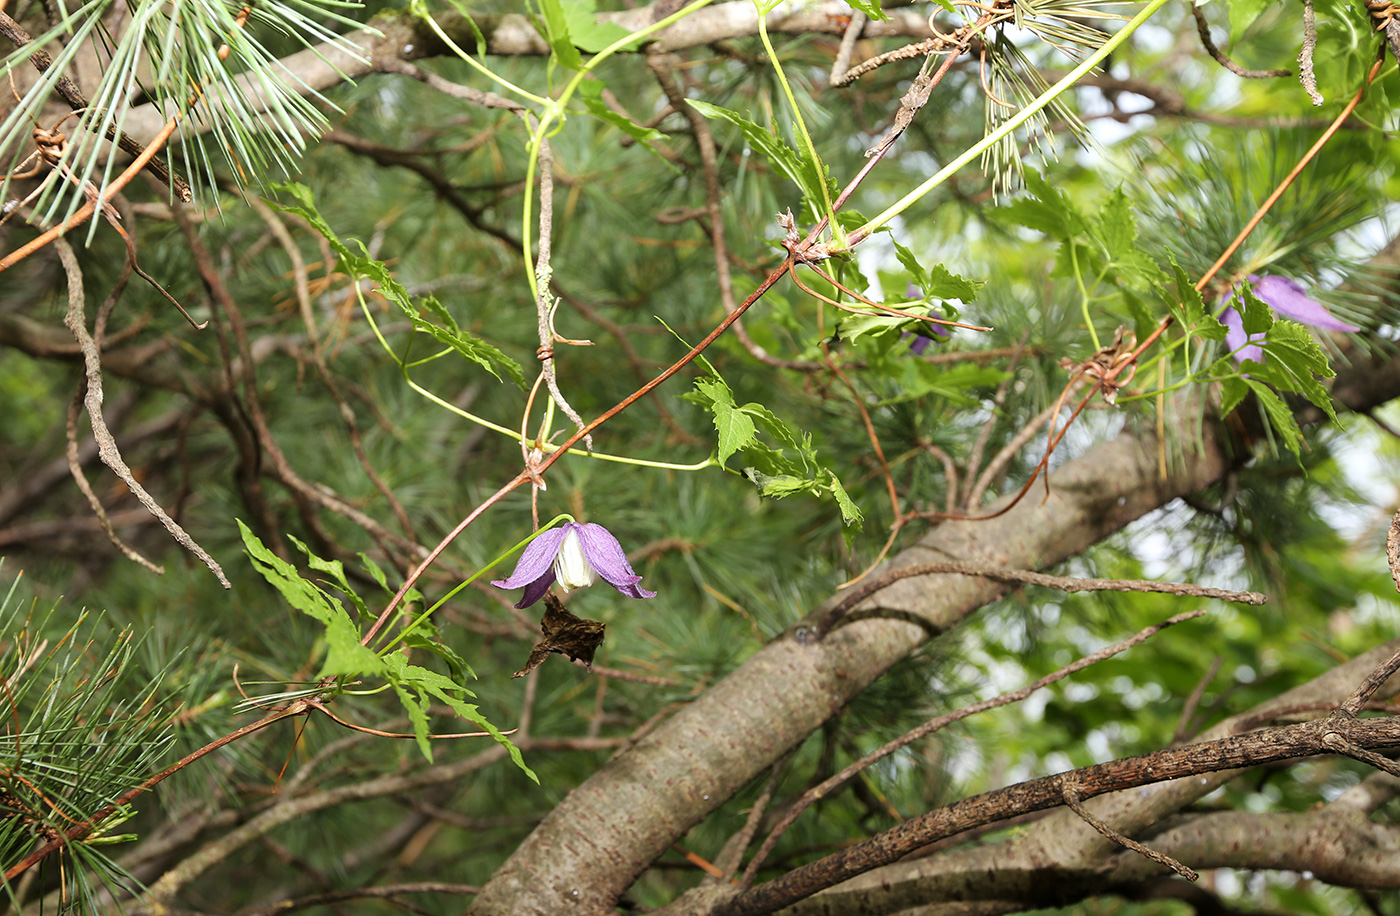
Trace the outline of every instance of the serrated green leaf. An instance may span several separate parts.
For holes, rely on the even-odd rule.
[[[968,280],[951,272],[943,264],[935,264],[928,272],[924,290],[925,296],[946,299],[957,299],[966,303],[974,300],[978,290],[985,285],[985,281]]]
[[[744,413],[753,418],[760,428],[784,446],[795,450],[804,466],[814,472],[817,468],[816,452],[812,445],[811,434],[795,430],[765,406],[756,402],[751,402],[740,408]]]
[[[1128,197],[1119,185],[1107,199],[1100,211],[1098,223],[1100,240],[1110,257],[1116,260],[1121,260],[1135,251],[1138,232],[1136,222]]]
[[[746,467],[743,472],[758,488],[761,495],[779,499],[802,493],[818,494],[823,487],[817,481],[792,475],[768,475],[752,467]]]
[[[863,515],[857,505],[853,502],[839,479],[834,473],[830,473],[830,489],[842,514],[843,524],[847,527],[857,531],[862,527]]]
[[[583,61],[570,34],[569,17],[561,0],[539,0],[544,22],[544,34],[556,60],[560,65],[576,71],[582,69]]]
[[[384,663],[380,657],[360,643],[360,634],[343,606],[298,573],[294,567],[269,550],[241,520],[236,520],[247,553],[257,572],[279,591],[292,607],[323,624],[326,629],[327,656],[318,677],[383,673]]]
[[[1205,313],[1204,303],[1201,294],[1195,287],[1185,272],[1177,262],[1173,254],[1168,254],[1175,283],[1175,303],[1169,303],[1169,307],[1179,323],[1188,331]]]
[[[698,378],[694,384],[694,390],[697,397],[696,402],[708,407],[719,405],[736,406],[734,401],[732,392],[723,379],[717,376],[709,378]]]
[[[866,14],[870,19],[883,21],[888,18],[887,14],[881,9],[879,0],[847,0],[849,6]],[[948,4],[947,11],[952,13],[951,0],[942,0],[942,2]]]
[[[1263,347],[1268,360],[1262,367],[1250,370],[1250,374],[1267,382],[1282,391],[1292,391],[1301,394],[1336,422],[1336,416],[1329,392],[1316,377],[1332,378],[1335,374],[1328,363],[1325,354],[1306,328],[1296,322],[1280,319],[1266,332]]]
[[[1175,283],[1175,301],[1169,295],[1168,304],[1169,310],[1186,331],[1207,340],[1220,341],[1226,338],[1228,330],[1215,316],[1206,310],[1201,294],[1172,255],[1169,256]]]
[[[1272,309],[1255,296],[1249,283],[1244,283],[1238,291],[1233,304],[1241,316],[1243,329],[1248,336],[1267,332],[1273,325],[1275,320]]]
[[[577,96],[590,114],[600,120],[617,128],[635,140],[670,170],[679,174],[680,168],[665,157],[655,145],[656,141],[664,139],[665,134],[657,129],[646,127],[635,122],[624,115],[611,109],[600,97],[605,84],[595,80],[587,80],[580,84]]]
[[[478,707],[468,704],[456,694],[475,697],[470,691],[441,674],[419,666],[410,664],[400,654],[392,653],[386,659],[389,668],[388,675],[391,681],[435,698],[450,708],[460,717],[480,727],[506,749],[514,763],[528,776],[538,784],[538,777],[524,762],[519,749],[479,712]]]
[[[391,595],[395,593],[395,589],[389,586],[385,573],[373,559],[363,552],[358,552],[357,555],[366,571],[385,592]],[[416,588],[411,588],[406,592],[403,600],[405,604],[409,603],[423,605],[424,601],[422,593]]]
[[[805,200],[814,213],[819,213],[823,205],[823,186],[826,180],[820,168],[776,135],[735,112],[713,104],[694,99],[686,99],[687,103],[708,119],[718,119],[727,121],[738,127],[751,147],[769,161],[772,165],[797,184],[801,190]]]
[[[848,231],[863,227],[869,220],[862,212],[851,207],[845,207],[837,212],[837,224],[842,228]],[[876,233],[884,232],[888,233],[893,231],[886,225],[875,230]]]
[[[755,439],[757,430],[752,419],[740,410],[734,402],[732,392],[721,379],[696,379],[695,391],[703,400],[701,404],[711,411],[718,436],[718,460],[723,463],[736,452],[745,447]]]
[[[1276,320],[1266,333],[1264,343],[1266,352],[1279,355],[1291,371],[1299,373],[1311,373],[1331,379],[1335,374],[1328,361],[1325,353],[1306,327],[1297,322],[1281,318]]]
[[[328,561],[319,557],[304,543],[288,533],[287,538],[307,557],[309,569],[329,575],[339,588],[354,605],[361,618],[369,617],[369,612],[364,601],[350,585],[344,571],[343,564],[337,560]]]
[[[415,328],[428,334],[438,341],[447,345],[470,361],[482,367],[499,379],[498,369],[505,373],[521,388],[527,388],[522,369],[518,363],[494,346],[466,332],[451,330],[428,321],[415,313],[408,314]]]
[[[1301,445],[1302,433],[1292,412],[1280,396],[1265,384],[1255,379],[1246,377],[1244,381],[1255,394],[1267,418],[1286,448],[1298,458],[1301,458]]]
[[[267,201],[274,208],[301,216],[323,235],[336,253],[347,273],[374,281],[385,298],[397,305],[418,330],[429,334],[471,361],[483,367],[499,380],[502,371],[523,389],[527,387],[521,365],[494,346],[460,329],[451,314],[433,296],[420,299],[421,306],[442,320],[445,325],[438,325],[423,316],[406,289],[393,276],[385,264],[369,256],[362,243],[356,242],[362,253],[356,254],[338,238],[317,211],[311,191],[303,185],[293,182],[270,185],[275,189],[296,199],[300,205],[289,206],[273,201]]]
[[[615,23],[599,21],[596,17],[596,0],[568,0],[563,6],[569,34],[575,46],[591,53],[599,52],[631,33]],[[623,47],[628,50],[636,50],[642,42],[636,40]]]
[[[1026,189],[1030,194],[994,211],[998,215],[1015,223],[1040,232],[1057,239],[1070,239],[1081,234],[1086,230],[1088,223],[1084,216],[1065,194],[1049,185],[1040,175],[1028,170],[1025,174]]]
[[[1140,341],[1147,338],[1155,328],[1158,323],[1157,317],[1151,314],[1141,300],[1125,287],[1120,287],[1119,291],[1122,300],[1134,323],[1134,333]]]
[[[459,327],[453,315],[433,296],[427,296],[419,299],[419,304],[437,317],[442,326],[455,333],[459,332]]]
[[[1233,45],[1241,38],[1246,30],[1254,23],[1273,0],[1229,0],[1228,5],[1230,28],[1230,41]]]
[[[371,558],[360,551],[357,555],[366,571],[371,577],[384,591],[392,593],[392,591],[389,587],[386,575],[380,566]]]
[[[838,323],[837,334],[842,340],[854,342],[865,336],[877,337],[893,332],[910,332],[918,325],[923,323],[918,320],[880,313],[845,314]]]
[[[1225,379],[1221,385],[1222,398],[1221,409],[1221,415],[1226,416],[1240,404],[1249,392],[1249,385],[1241,378],[1237,376]]]
[[[453,649],[442,640],[440,633],[431,619],[423,619],[403,637],[404,644],[413,648],[420,648],[440,657],[448,667],[451,679],[456,683],[464,683],[469,679],[477,679],[477,675],[468,663]]]
[[[913,252],[892,237],[891,241],[895,249],[897,258],[910,276],[913,283],[922,289],[926,284],[928,280],[927,272],[919,262]]]
[[[721,465],[737,451],[744,448],[755,439],[757,430],[753,420],[741,410],[728,405],[717,405],[712,418],[718,434],[718,455]]]
[[[391,680],[391,684],[401,704],[404,708],[411,725],[417,745],[427,762],[431,764],[434,758],[431,743],[429,739],[430,731],[427,709],[429,701],[425,692],[421,691],[409,692],[402,683]]]
[[[1095,232],[1112,262],[1112,271],[1119,281],[1120,288],[1130,287],[1140,290],[1150,289],[1160,278],[1160,267],[1137,245],[1138,225],[1129,200],[1120,187],[1111,194],[1099,212]]]
[[[788,475],[805,479],[810,478],[809,468],[804,463],[794,460],[783,451],[775,448],[761,440],[756,439],[744,449],[744,457],[751,467],[765,475],[780,476]]]

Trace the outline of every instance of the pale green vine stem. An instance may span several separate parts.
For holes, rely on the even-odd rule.
[[[1071,259],[1071,264],[1081,296],[1081,307],[1086,327],[1091,338],[1092,347],[1095,353],[1101,349],[1101,344],[1090,313],[1090,296],[1085,284],[1077,256],[1077,247],[1072,240],[1068,243]]]
[[[535,100],[543,109],[538,115],[538,125],[531,130],[527,153],[527,165],[523,191],[522,218],[522,243],[526,277],[532,300],[538,301],[539,294],[530,240],[533,209],[533,190],[541,139],[559,128],[550,129],[554,121],[562,118],[566,105],[583,80],[604,60],[633,43],[673,23],[710,4],[715,0],[696,0],[668,16],[617,40],[590,58],[565,86],[556,100],[542,99]]]
[[[846,242],[840,245],[833,244],[829,250],[833,253],[849,250],[921,199],[968,163],[1015,130],[1046,107],[1090,72],[1168,2],[1168,0],[1151,0],[1145,7],[1097,50],[1035,100],[996,130],[986,136],[908,194],[850,234]]]
[[[773,8],[772,4],[766,6],[759,0],[754,0],[759,16],[759,35],[773,69],[787,99],[797,127],[817,172],[821,187],[825,215],[835,240],[840,243],[842,234],[830,195],[825,168],[803,119],[795,97],[771,41],[766,25],[767,14]]]
[[[408,373],[408,366],[401,361],[393,348],[383,336],[362,294],[357,291],[360,307],[373,333],[387,353],[399,363],[406,385],[432,403],[468,421],[520,442],[521,436],[520,431],[512,430],[466,411],[443,399],[414,381]],[[596,452],[581,453],[586,457],[599,460],[664,470],[683,471],[699,471],[718,464],[713,455],[702,461],[689,464],[655,461]],[[546,453],[557,450],[557,446],[545,443],[540,448]],[[410,365],[417,365],[437,357],[430,357]],[[453,351],[445,350],[439,356]]]
[[[422,0],[413,0],[410,5],[410,10],[427,24],[445,44],[451,50],[467,63],[491,81],[522,98],[538,105],[549,105],[549,100],[524,90],[505,79],[478,61],[453,41],[430,14]]]

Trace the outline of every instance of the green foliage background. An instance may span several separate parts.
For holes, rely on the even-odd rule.
[[[1058,360],[1086,358],[1121,325],[1140,334],[1178,301],[1170,259],[1194,282],[1317,132],[1255,123],[1315,117],[1296,81],[1235,81],[1202,56],[1183,57],[1165,37],[1191,28],[1189,11],[1171,7],[1112,62],[1137,73],[1169,66],[1188,111],[1229,109],[1223,125],[1141,115],[1082,149],[1060,142],[1056,159],[1023,147],[1029,190],[992,198],[989,180],[969,169],[937,189],[838,269],[844,282],[900,302],[914,263],[986,285],[966,297],[935,293],[927,306],[993,330],[957,333],[928,352],[1025,347],[1018,361],[935,362],[910,355],[909,323],[857,334],[834,312],[785,281],[744,318],[754,342],[783,359],[846,365],[907,509],[943,510],[951,486],[933,447],[965,462],[987,423],[989,457],[1057,398],[1068,377]],[[511,679],[534,641],[533,621],[487,585],[461,591],[434,618],[442,642],[475,670],[471,701],[495,727],[513,728],[530,693],[532,737],[621,739],[693,697],[802,618],[878,556],[893,519],[883,476],[849,389],[829,374],[769,368],[726,334],[683,374],[594,433],[597,451],[653,461],[700,465],[716,451],[715,378],[722,377],[735,406],[759,404],[812,446],[814,480],[836,479],[865,521],[851,541],[833,490],[766,499],[741,472],[753,454],[719,444],[725,466],[686,471],[610,463],[576,451],[551,469],[539,511],[606,524],[658,599],[633,603],[602,587],[577,594],[570,609],[609,625],[597,664],[651,681],[605,677],[551,658],[533,684]],[[891,758],[798,821],[764,868],[767,877],[931,807],[1007,782],[1157,748],[1306,680],[1393,635],[1396,613],[1381,548],[1398,448],[1363,417],[1345,416],[1296,440],[1277,416],[1256,457],[1190,506],[1174,503],[1072,562],[1069,574],[1172,578],[1270,593],[1265,609],[1223,607],[1017,706],[972,719]],[[176,437],[144,443],[127,455],[236,584],[230,593],[153,528],[133,535],[167,570],[160,579],[122,560],[97,534],[6,542],[5,578],[25,570],[8,633],[63,634],[83,608],[102,609],[93,654],[133,629],[130,697],[159,696],[162,765],[249,720],[231,675],[254,698],[313,684],[327,660],[324,628],[286,604],[243,557],[237,518],[274,550],[299,537],[315,555],[342,560],[371,617],[386,599],[355,555],[392,565],[363,529],[261,480],[273,530],[254,517],[226,426],[210,409],[191,411]],[[536,314],[519,255],[526,135],[516,115],[455,102],[415,81],[377,74],[326,94],[333,128],[387,148],[412,149],[468,203],[464,213],[412,172],[323,141],[295,161],[329,230],[403,288],[397,303],[365,286],[367,306],[400,358],[434,352],[408,320],[442,322],[415,304],[431,294],[465,335],[500,349],[490,367],[452,355],[409,370],[417,383],[475,415],[516,430],[526,397],[504,361],[535,370]],[[550,140],[556,168],[553,255],[560,334],[596,345],[558,348],[560,387],[586,419],[624,398],[721,319],[712,252],[700,225],[655,216],[704,204],[704,184],[681,117],[663,118],[649,148],[577,105]],[[551,806],[610,756],[602,750],[526,750],[527,772],[500,762],[418,799],[380,799],[305,817],[223,860],[192,892],[231,911],[279,890],[452,876],[480,885]],[[934,714],[1021,684],[1182,609],[1180,598],[1022,590],[898,666],[799,748],[785,766],[777,795],[785,799]],[[430,545],[520,469],[519,442],[472,424],[416,395],[365,325],[346,275],[318,234],[297,226],[328,361],[358,419],[368,460],[404,505],[419,541]],[[204,190],[199,230],[267,353],[255,370],[264,413],[290,465],[392,528],[394,515],[357,460],[339,410],[304,358],[288,258],[218,165],[220,188]],[[1379,348],[1395,325],[1393,301],[1362,294],[1385,281],[1360,265],[1385,227],[1397,153],[1378,130],[1341,133],[1226,269],[1298,278]],[[357,736],[316,718],[272,729],[172,778],[126,825],[145,839],[213,807],[249,808],[307,766],[322,787],[421,765],[415,741]],[[774,37],[827,173],[843,184],[896,107],[915,65],[885,67],[843,92],[824,88],[832,49],[826,39]],[[714,118],[725,226],[740,297],[781,259],[773,213],[821,211],[800,189],[729,120]],[[851,204],[876,213],[982,135],[984,104],[976,65],[955,70]],[[0,363],[0,480],[20,480],[59,452],[73,366],[9,354]],[[1118,407],[1085,413],[1052,464],[1129,424],[1154,423],[1158,378],[1201,385],[1235,371],[1214,333],[1208,293],[1162,370],[1146,365]],[[689,92],[802,146],[757,38],[689,51]],[[1323,759],[1234,782],[1214,804],[1253,811],[1304,810],[1360,778],[1359,764]],[[474,523],[420,587],[431,602],[531,532],[529,499],[522,489]],[[149,288],[130,287],[116,323],[149,322],[136,341],[161,341],[188,377],[214,381],[226,359],[216,333],[192,334]],[[1319,83],[1332,114],[1359,84],[1374,44],[1352,5],[1320,3]],[[1367,911],[1363,896],[1285,875],[1216,886],[1243,909],[1332,914]],[[141,221],[141,264],[201,319],[211,313],[195,262],[172,222]],[[1297,22],[1283,6],[1231,2],[1227,21],[1249,66],[1282,66],[1296,51]],[[58,326],[67,301],[52,264],[33,259],[5,279],[3,307]],[[663,104],[642,56],[622,54],[596,75],[637,123]],[[185,395],[108,377],[107,402],[124,404],[127,427],[189,405]],[[393,694],[350,688],[334,705],[346,720],[400,733],[410,725]],[[756,783],[687,835],[683,847],[711,861],[760,792]],[[637,905],[660,906],[699,877],[678,851],[660,859],[630,893]],[[102,301],[122,266],[120,242],[100,231],[81,255],[90,301]],[[535,59],[490,59],[497,74],[541,96],[561,74]],[[453,811],[452,821],[417,826],[415,855],[377,844],[428,808]],[[69,486],[36,503],[26,520],[63,519],[86,511]],[[1388,124],[1393,60],[1361,107],[1362,125]],[[1014,492],[1043,452],[1042,434],[1005,469],[992,491]],[[1072,912],[1184,913],[1184,904],[1097,901]],[[442,57],[430,66],[449,81],[481,83],[467,63]],[[1102,93],[1085,87],[1062,99],[1083,114],[1103,108]],[[471,738],[434,747],[436,759],[457,759],[486,747]],[[434,732],[465,730],[440,704],[425,704]],[[1218,662],[1191,721],[1180,722],[1187,696]],[[416,649],[412,661],[448,676],[449,664]],[[1167,461],[1191,461],[1191,442],[1174,442]],[[896,548],[926,531],[922,520],[902,529]],[[104,482],[109,509],[132,504]],[[136,186],[133,201],[159,202],[159,192]]]

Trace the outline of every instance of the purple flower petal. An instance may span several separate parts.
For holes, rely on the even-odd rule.
[[[551,565],[544,575],[530,582],[526,583],[522,597],[514,606],[517,609],[523,609],[535,603],[541,599],[555,581],[555,574]]]
[[[1274,275],[1266,275],[1257,279],[1251,276],[1254,295],[1283,315],[1301,323],[1326,330],[1348,332],[1357,332],[1359,328],[1341,321],[1330,315],[1322,304],[1307,296],[1303,288],[1290,278]]]
[[[628,562],[620,544],[615,537],[602,526],[594,523],[585,523],[576,528],[586,558],[599,576],[625,595],[635,598],[653,598],[657,594],[640,587],[641,576],[637,575]]]
[[[529,585],[538,581],[547,574],[551,583],[554,577],[552,566],[567,529],[563,526],[547,531],[536,538],[525,548],[511,576],[504,580],[492,581],[491,585],[504,589],[512,589]]]

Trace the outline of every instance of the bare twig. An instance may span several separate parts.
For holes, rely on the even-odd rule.
[[[322,892],[292,899],[280,900],[270,905],[251,908],[239,911],[238,916],[277,916],[294,911],[359,899],[385,899],[401,903],[397,898],[409,894],[473,895],[480,893],[480,887],[438,882],[418,882]]]
[[[375,69],[384,72],[408,76],[452,97],[490,108],[496,108],[519,112],[524,111],[524,107],[511,99],[492,93],[449,81],[432,72],[400,59],[392,57],[376,57],[374,64]]]
[[[547,138],[540,136],[538,157],[539,181],[539,211],[537,253],[535,267],[539,348],[537,353],[541,366],[541,373],[553,401],[575,425],[576,429],[583,430],[585,422],[560,391],[555,370],[554,343],[564,341],[554,331],[553,316],[557,302],[551,295],[551,252],[553,201],[553,163],[551,147]],[[586,448],[592,452],[593,446],[591,435],[584,434],[583,439]]]
[[[82,274],[72,247],[59,235],[50,240],[55,245],[67,276],[69,300],[65,321],[83,352],[87,388],[84,399],[101,460],[118,475],[147,510],[162,522],[175,540],[205,563],[225,588],[232,588],[219,564],[185,532],[138,482],[122,458],[119,450],[102,417],[103,392],[100,354],[86,327],[85,306]]]
[[[850,21],[844,33],[829,76],[829,85],[833,87],[844,85],[843,78],[850,65],[850,61],[856,44],[862,33],[868,17],[862,10],[852,10]]]
[[[1393,517],[1386,537],[1386,551],[1388,562],[1397,591],[1400,591],[1400,510]]]
[[[1037,691],[1077,672],[1144,642],[1165,628],[1205,615],[1204,609],[1176,615],[1161,623],[1145,628],[1133,636],[1082,658],[1021,688],[934,718],[868,754],[806,792],[792,805],[775,826],[747,867],[743,879],[745,885],[750,884],[762,863],[782,835],[801,813],[817,801],[829,795],[856,775],[879,760],[958,721],[988,710],[1023,701]]]
[[[92,509],[102,530],[112,544],[132,561],[157,574],[163,575],[165,569],[145,557],[118,536],[104,507],[87,480],[82,468],[77,431],[77,420],[82,408],[86,391],[86,381],[82,381],[68,408],[65,426],[67,441],[65,455],[71,475]]]
[[[752,806],[742,828],[728,840],[714,862],[722,872],[721,881],[732,881],[742,863],[743,855],[756,834],[770,803],[781,781],[784,770],[794,751],[790,752],[774,763],[761,793]]]
[[[941,463],[945,474],[945,508],[947,513],[954,513],[957,509],[957,495],[960,481],[957,467],[951,455],[941,447],[931,442],[920,443],[922,448]]]
[[[998,419],[998,413],[1001,409],[1009,392],[1011,383],[1015,377],[1016,366],[1030,336],[1028,328],[1018,343],[1012,350],[1005,377],[999,384],[994,396],[992,407],[970,454],[967,465],[966,491],[963,495],[965,501],[962,506],[964,511],[970,512],[973,506],[972,494],[977,478],[977,473],[987,444]],[[955,511],[956,506],[950,501],[948,512]]]
[[[1367,764],[1394,777],[1400,778],[1400,763],[1373,751],[1359,746],[1338,732],[1327,732],[1321,740],[1325,746],[1338,753]]]
[[[1200,6],[1193,3],[1191,9],[1196,22],[1198,32],[1202,45],[1210,56],[1232,73],[1244,78],[1262,78],[1291,76],[1291,71],[1287,69],[1255,70],[1245,68],[1234,62],[1216,46],[1210,36],[1208,23]]]
[[[1347,717],[1355,717],[1380,687],[1400,669],[1400,650],[1397,650],[1391,657],[1376,667],[1338,707],[1334,714]]]
[[[846,86],[862,76],[888,63],[896,61],[924,57],[930,54],[954,52],[960,50],[957,43],[942,37],[934,37],[890,51],[869,59],[848,70],[839,77],[831,81],[831,85],[838,87]]]
[[[1090,812],[1083,804],[1079,797],[1072,775],[1066,774],[1060,781],[1061,789],[1066,806],[1106,838],[1153,861],[1165,866],[1190,881],[1196,881],[1200,878],[1197,872],[1175,859],[1115,831],[1106,823]]]
[[[1209,598],[1258,606],[1267,602],[1267,596],[1257,592],[1237,591],[1188,584],[1141,580],[1061,577],[1025,570],[1016,570],[959,562],[936,562],[908,566],[889,573],[871,582],[850,595],[829,611],[813,629],[812,635],[817,641],[831,631],[839,620],[866,599],[902,579],[926,575],[943,574],[978,576],[1004,582],[1045,587],[1072,593],[1080,591],[1114,591],[1160,593]]]
[[[1317,87],[1314,66],[1314,56],[1317,40],[1316,22],[1314,6],[1314,0],[1303,0],[1303,22],[1304,38],[1298,58],[1300,69],[1300,81],[1314,106],[1320,106],[1325,102]]]
[[[1186,739],[1190,732],[1191,721],[1207,688],[1218,673],[1223,661],[1223,656],[1216,654],[1206,673],[1193,688],[1184,705],[1175,731],[1172,740],[1174,744]]]
[[[999,450],[973,484],[965,501],[965,511],[974,512],[979,508],[986,492],[996,481],[1020,449],[1032,440],[1057,411],[1057,405],[1051,405],[1031,420]],[[974,470],[969,467],[969,480]]]

